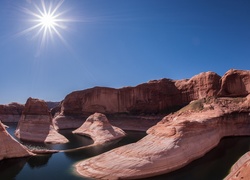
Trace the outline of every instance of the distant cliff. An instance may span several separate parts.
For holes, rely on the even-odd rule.
[[[222,77],[213,72],[209,72],[201,73],[191,78],[192,79],[178,80],[165,79],[150,81],[134,87],[126,87],[118,89],[103,87],[96,87],[80,91],[76,91],[71,93],[66,96],[62,104],[61,111],[61,115],[69,116],[73,116],[98,112],[106,114],[121,113],[139,114],[143,113],[148,114],[154,114],[167,112],[172,108],[185,105],[194,100],[212,96],[230,96],[234,97],[239,96],[244,96],[250,91],[249,78],[250,71],[236,70],[230,70]]]

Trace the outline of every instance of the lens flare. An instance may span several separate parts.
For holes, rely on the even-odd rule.
[[[44,0],[41,0],[40,4],[37,4],[33,3],[33,9],[23,9],[25,13],[31,17],[30,21],[33,25],[19,33],[19,35],[21,35],[29,33],[33,31],[34,31],[33,39],[34,38],[38,38],[40,42],[39,43],[39,50],[41,50],[50,39],[54,40],[55,36],[59,38],[66,46],[67,44],[61,33],[61,31],[67,29],[66,23],[72,22],[75,20],[64,18],[64,16],[67,11],[61,11],[60,8],[61,8],[64,1],[65,0],[60,0],[55,3],[55,1],[45,1],[47,2],[46,4]]]

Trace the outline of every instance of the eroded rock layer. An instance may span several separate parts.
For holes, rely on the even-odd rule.
[[[19,118],[20,119],[22,112],[24,108],[24,105],[16,103],[9,103],[11,104],[4,105],[0,105],[0,120],[3,122],[18,122]]]
[[[57,132],[54,128],[52,124],[52,118],[47,106],[46,102],[42,100],[29,98],[26,103],[21,117],[18,124],[17,128],[15,132],[16,137],[17,137],[22,140],[37,142],[54,143],[65,143],[69,141],[63,136]]]
[[[195,159],[200,157],[217,145],[222,137],[229,136],[250,135],[250,119],[249,98],[204,98],[191,103],[189,105],[175,113],[164,117],[162,121],[147,131],[148,135],[136,143],[117,148],[95,157],[83,161],[76,164],[77,172],[84,176],[99,179],[134,179],[153,176],[165,173],[170,172],[184,166]]]
[[[126,135],[124,131],[119,128],[116,127],[111,125],[105,115],[100,113],[95,113],[87,118],[87,119],[82,126],[72,132],[75,134],[84,135],[91,137],[94,141],[95,144],[101,144],[107,142],[124,137]]]
[[[29,152],[28,149],[15,140],[5,129],[4,125],[0,122],[0,160],[8,158],[12,158],[23,157],[30,156],[33,154]]]

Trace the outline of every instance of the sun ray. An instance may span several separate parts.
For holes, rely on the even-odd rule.
[[[52,41],[56,37],[65,45],[67,46],[67,43],[62,34],[61,30],[65,30],[68,26],[67,27],[66,23],[73,22],[74,20],[66,18],[64,16],[68,10],[61,11],[60,8],[62,8],[62,4],[64,3],[64,0],[60,0],[54,1],[49,1],[41,0],[39,4],[34,3],[32,4],[34,8],[32,9],[28,9],[22,8],[23,12],[24,12],[32,18],[28,21],[34,24],[26,29],[25,29],[17,34],[18,35],[24,35],[36,31],[33,35],[32,39],[33,39],[37,38],[40,42],[38,43],[38,47],[39,51],[44,48],[46,44],[51,39]]]

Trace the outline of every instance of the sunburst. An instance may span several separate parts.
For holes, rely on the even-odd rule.
[[[60,9],[64,1],[65,0],[60,0],[55,3],[55,1],[47,1],[47,4],[44,0],[40,0],[40,4],[37,4],[33,3],[33,9],[24,9],[24,12],[30,16],[31,16],[30,23],[31,21],[33,25],[20,33],[18,34],[26,34],[30,32],[34,32],[33,38],[34,38],[38,37],[40,46],[39,44],[40,49],[44,47],[46,43],[47,42],[51,39],[53,40],[56,35],[64,44],[67,44],[61,33],[61,31],[66,29],[67,28],[66,24],[74,20],[70,19],[63,18],[64,14],[68,11],[61,11]]]

